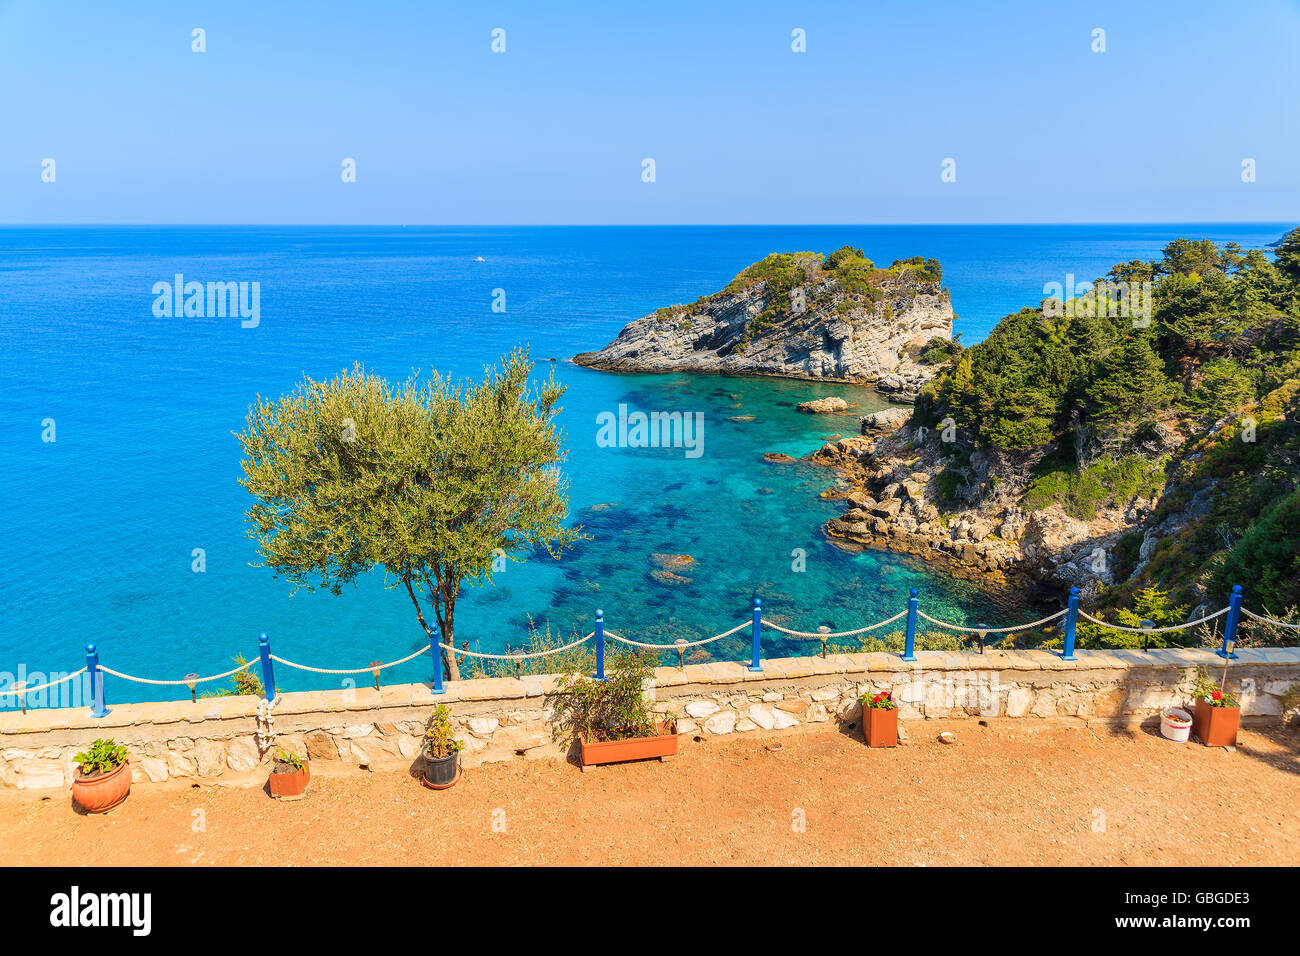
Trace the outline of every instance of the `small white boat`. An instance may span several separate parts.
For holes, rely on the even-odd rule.
[[[485,258],[481,256],[477,256],[474,260],[476,262],[486,262]]]

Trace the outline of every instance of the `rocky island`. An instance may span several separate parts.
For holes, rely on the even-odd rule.
[[[871,384],[895,400],[910,401],[937,370],[926,349],[952,340],[953,311],[948,291],[942,287],[941,265],[935,260],[915,257],[878,269],[860,250],[846,246],[825,257],[809,252],[772,254],[742,271],[724,289],[690,304],[666,307],[628,324],[615,340],[601,350],[575,355],[574,362],[582,366],[613,371],[718,373]]]

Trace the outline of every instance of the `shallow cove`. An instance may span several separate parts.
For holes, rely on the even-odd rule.
[[[552,618],[590,619],[593,607],[602,606],[610,630],[653,643],[695,640],[727,629],[747,617],[755,593],[763,598],[767,620],[807,631],[824,624],[836,631],[854,628],[894,614],[905,606],[909,587],[924,588],[933,616],[962,621],[965,613],[1002,620],[1023,610],[1005,596],[990,597],[919,562],[886,552],[850,553],[824,539],[822,524],[842,511],[842,502],[822,500],[819,493],[837,483],[833,470],[803,462],[767,463],[762,456],[770,451],[801,459],[832,437],[857,433],[859,416],[890,406],[875,390],[861,386],[710,375],[594,372],[570,366],[562,374],[584,378],[565,414],[573,459],[582,458],[583,467],[572,467],[576,519],[588,537],[553,569]],[[682,448],[596,448],[583,454],[579,426],[590,431],[601,408],[614,409],[623,403],[631,410],[700,413],[704,424],[702,456],[689,459]],[[798,413],[797,402],[835,394],[858,406],[841,416]],[[508,605],[512,596],[509,570],[483,600]],[[809,651],[807,642],[783,643],[775,632],[764,632],[775,652]],[[744,657],[747,634],[717,648],[721,658]],[[691,555],[664,569],[654,555]]]

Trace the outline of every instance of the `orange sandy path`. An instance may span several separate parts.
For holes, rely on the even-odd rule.
[[[452,790],[433,793],[402,772],[345,771],[318,765],[305,800],[278,804],[257,788],[174,782],[136,785],[125,804],[103,817],[77,814],[67,794],[0,793],[0,864],[74,865],[95,862],[124,865],[611,864],[1016,864],[1113,865],[1300,864],[1300,734],[1290,730],[1244,731],[1236,752],[1172,744],[1150,733],[1053,726],[1031,727],[1025,721],[909,723],[915,744],[892,750],[869,750],[858,737],[828,730],[684,741],[681,755],[669,761],[595,768],[587,773],[556,761],[519,761],[467,770]],[[959,733],[958,746],[939,745],[932,736],[945,727]]]

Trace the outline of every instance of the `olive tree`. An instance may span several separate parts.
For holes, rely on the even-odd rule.
[[[273,402],[258,397],[238,438],[244,451],[242,484],[256,500],[247,513],[263,564],[308,591],[318,586],[339,595],[343,586],[378,567],[383,569],[391,587],[405,590],[421,626],[431,635],[421,597],[430,605],[446,644],[453,645],[456,604],[464,586],[489,582],[500,559],[518,560],[540,548],[557,559],[576,534],[562,524],[567,512],[567,483],[562,473],[561,437],[554,422],[563,388],[550,377],[540,385],[530,384],[532,365],[525,351],[517,349],[473,384],[456,384],[438,374],[422,381],[415,374],[398,389],[359,366],[324,383],[305,378],[295,391]],[[460,676],[454,656],[443,650],[443,667],[451,680]]]

